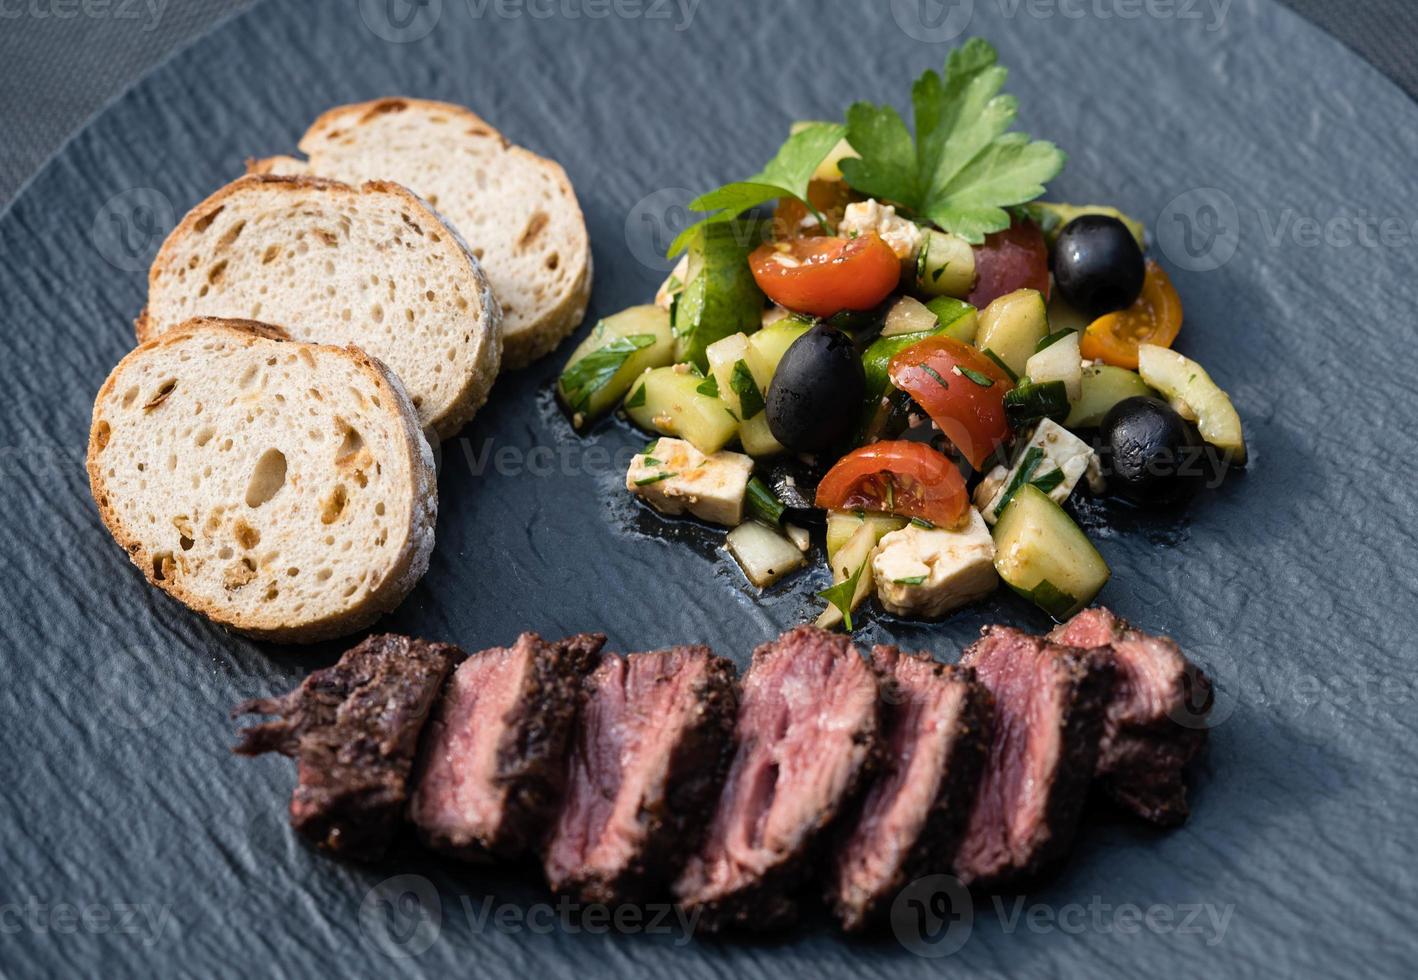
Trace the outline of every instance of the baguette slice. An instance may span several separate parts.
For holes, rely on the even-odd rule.
[[[241,318],[279,324],[295,340],[359,346],[392,369],[408,389],[422,426],[436,439],[447,438],[464,425],[484,403],[497,373],[501,355],[500,309],[479,266],[460,238],[418,197],[400,185],[377,181],[358,187],[317,179],[248,176],[227,185],[191,211],[165,241],[150,271],[148,307],[137,322],[138,340],[146,343],[195,316]]]
[[[583,321],[593,280],[586,224],[572,186],[561,165],[510,143],[488,123],[466,108],[446,103],[404,98],[389,98],[332,109],[317,119],[298,143],[307,161],[284,156],[249,163],[252,172],[313,175],[354,183],[367,180],[395,180],[420,194],[463,234],[483,266],[504,312],[504,367],[520,368],[551,351]]]
[[[434,541],[437,495],[432,453],[401,383],[385,366],[361,350],[281,340],[279,329],[251,322],[195,319],[132,351],[114,369],[96,398],[87,455],[89,482],[104,524],[150,582],[208,618],[254,637],[281,642],[312,642],[358,631],[399,604],[427,569]]]

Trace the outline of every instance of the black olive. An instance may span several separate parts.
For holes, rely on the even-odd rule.
[[[1100,427],[1102,467],[1111,491],[1139,503],[1167,503],[1177,501],[1195,492],[1212,471],[1205,445],[1194,427],[1162,400],[1145,396],[1134,396],[1117,403],[1106,415]]]
[[[1102,215],[1083,215],[1070,222],[1062,229],[1054,246],[1053,269],[1056,285],[1066,301],[1087,317],[1096,318],[1132,305],[1138,298],[1144,285],[1145,265],[1141,250],[1127,226],[1116,218]]]
[[[865,389],[863,364],[850,337],[841,331],[819,323],[795,341],[786,351],[775,372],[766,397],[767,422],[774,438],[792,451],[808,453],[821,452],[841,443],[850,433],[860,411]]]

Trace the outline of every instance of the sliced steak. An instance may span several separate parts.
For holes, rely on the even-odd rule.
[[[515,857],[541,844],[561,799],[566,745],[581,696],[581,685],[606,637],[584,634],[549,644],[534,633],[523,633],[512,647],[491,649],[469,657],[454,674],[424,736],[410,809],[411,818],[428,845],[469,860]]]
[[[795,891],[833,820],[849,805],[870,769],[877,743],[879,690],[875,675],[847,638],[811,627],[800,627],[756,649],[743,683],[736,731],[737,747],[702,848],[690,859],[675,886],[675,894],[688,911],[699,916],[698,927],[708,930],[734,926],[765,930],[789,924],[796,915]]]
[[[886,758],[885,769],[875,778],[837,851],[830,899],[845,930],[857,931],[871,924],[909,881],[950,866],[968,819],[990,743],[993,698],[970,668],[944,665],[925,654],[904,654],[895,646],[876,646],[871,657],[886,692],[882,739]]]
[[[735,666],[703,646],[682,646],[663,651],[606,657],[585,682],[587,694],[572,738],[565,795],[543,862],[552,889],[575,895],[581,902],[613,904],[647,899],[666,886],[698,843],[719,791],[731,750],[737,703]]]
[[[1082,650],[1057,645],[1010,628],[992,626],[964,654],[960,663],[971,667],[995,698],[995,725],[984,774],[955,863],[957,876],[964,882],[992,886],[1012,878],[1028,876],[1062,855],[1071,843],[1095,767],[1113,675],[1112,657],[1106,651]]]
[[[1113,652],[1116,676],[1096,771],[1102,787],[1118,804],[1145,819],[1161,825],[1175,825],[1185,821],[1189,812],[1184,770],[1206,742],[1205,719],[1213,703],[1211,685],[1202,671],[1188,661],[1176,644],[1169,639],[1146,635],[1102,607],[1084,610],[1049,634],[1056,643],[1085,648],[1106,647]]]
[[[346,652],[335,666],[311,674],[297,689],[281,698],[251,700],[237,707],[234,714],[274,714],[281,718],[245,729],[235,751],[246,756],[278,751],[297,760],[299,776],[290,807],[293,828],[322,847],[357,859],[375,859],[383,853],[402,819],[419,736],[449,672],[466,656],[455,647],[392,635],[373,636]]]

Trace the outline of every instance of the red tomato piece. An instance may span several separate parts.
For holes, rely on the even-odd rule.
[[[1050,283],[1047,246],[1040,228],[1032,222],[1014,222],[1008,229],[987,235],[984,244],[975,248],[977,281],[968,298],[969,303],[981,310],[998,297],[1023,288],[1036,289],[1048,300]]]
[[[839,510],[868,510],[922,519],[942,527],[956,527],[969,510],[969,498],[965,482],[955,464],[942,453],[922,443],[907,441],[881,441],[855,450],[839,460],[819,483],[815,502],[818,507]]]
[[[895,253],[876,233],[870,233],[850,240],[839,237],[813,237],[766,243],[754,251],[749,258],[751,269],[760,288],[771,300],[792,311],[823,317],[845,310],[869,310],[881,303],[899,284],[902,266]]]
[[[988,357],[969,345],[946,336],[934,336],[897,353],[888,366],[889,379],[899,389],[905,391],[929,416],[976,470],[980,470],[987,459],[1009,437],[1010,429],[1004,406],[1004,396],[1013,386],[1004,370]]]

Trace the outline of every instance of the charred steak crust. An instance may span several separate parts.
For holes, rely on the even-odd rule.
[[[965,883],[987,888],[1031,876],[1063,856],[1072,843],[1096,765],[1114,674],[1113,661],[1107,649],[1084,650],[1060,646],[1007,627],[989,626],[982,630],[982,638],[966,650],[961,663],[975,667],[981,680],[996,695],[996,729],[979,792],[956,863],[956,874]],[[1050,767],[1043,765],[1046,759],[1030,758],[1029,752],[1052,752],[1056,738],[1057,756]],[[1026,666],[1032,674],[1028,684],[1015,687],[1018,677],[1009,674]],[[1003,834],[1003,845],[988,847],[990,836]],[[1024,819],[1032,811],[1040,814],[1037,822]],[[1025,773],[1010,768],[1024,765]],[[1006,855],[990,854],[1003,848]]]
[[[870,788],[845,822],[838,841],[836,873],[827,897],[845,931],[860,932],[878,921],[900,890],[915,879],[950,867],[964,832],[989,748],[994,709],[993,695],[977,681],[972,668],[939,663],[928,653],[904,653],[894,646],[878,645],[872,649],[871,661],[882,688],[885,705],[882,722],[883,765],[875,781],[889,780],[901,756],[897,743],[908,738],[938,738],[944,743],[938,782],[928,800],[915,841],[889,841],[889,846],[906,846],[895,865],[888,878],[848,867],[849,848],[863,846],[853,838],[862,833],[867,807],[887,803],[876,799],[877,787]],[[921,690],[926,684],[940,689],[960,688],[959,698],[946,730],[905,732],[900,726],[911,724],[910,699],[925,700],[944,691]],[[929,673],[919,672],[905,685],[899,675],[913,663],[929,667]],[[910,792],[911,786],[900,786],[898,792]]]
[[[1082,647],[1108,647],[1115,661],[1117,677],[1110,702],[1096,772],[1101,789],[1115,802],[1136,815],[1161,826],[1176,826],[1189,816],[1185,767],[1204,747],[1207,737],[1205,719],[1214,700],[1210,681],[1170,639],[1144,633],[1102,607],[1084,610],[1049,634],[1055,642]]]
[[[512,647],[484,651],[468,658],[450,681],[422,740],[415,777],[416,789],[408,809],[422,839],[431,847],[471,861],[517,857],[540,846],[560,803],[567,741],[582,697],[582,677],[593,668],[605,638],[603,634],[581,634],[549,643],[530,631],[521,635]],[[461,732],[458,727],[461,698],[510,693],[504,711],[477,732]],[[460,820],[452,827],[428,815],[445,804],[456,810],[460,801],[442,798],[468,792],[493,803],[494,814],[481,813],[472,828]],[[527,668],[511,675],[518,683],[512,691],[478,692],[476,671],[492,664],[497,656],[528,658],[513,665]],[[460,756],[461,742],[487,745],[491,759],[487,771],[469,776],[470,760]],[[473,671],[472,692],[463,689],[466,671]],[[431,776],[436,765],[439,778]]]
[[[700,644],[606,659],[585,681],[586,698],[573,740],[561,821],[584,820],[586,815],[571,809],[599,804],[606,809],[588,840],[574,840],[578,830],[557,828],[548,847],[545,868],[553,890],[574,895],[584,903],[616,904],[649,900],[663,891],[701,841],[733,752],[733,731],[737,713],[737,672],[733,663]],[[607,828],[621,791],[639,793],[633,800],[635,826]],[[642,778],[626,788],[626,766],[635,767]],[[621,768],[615,773],[592,772],[595,767],[612,761]],[[646,693],[632,684],[646,674],[653,689]],[[618,696],[625,698],[618,717],[607,703]],[[617,685],[618,691],[603,691],[603,685]],[[590,717],[598,709],[610,717]]]
[[[797,892],[814,868],[842,813],[848,812],[873,772],[878,757],[880,692],[876,676],[847,637],[804,625],[756,648],[742,684],[734,754],[701,848],[689,860],[674,887],[676,898],[695,918],[695,928],[708,933],[729,928],[767,930],[785,927],[797,919]]]
[[[355,859],[375,860],[385,851],[402,818],[419,737],[448,674],[466,655],[456,647],[393,635],[375,635],[347,651],[336,665],[313,673],[295,690],[279,698],[250,700],[236,707],[232,715],[256,714],[275,715],[278,719],[244,729],[234,751],[247,756],[276,751],[298,760],[298,778],[290,806],[292,827],[321,847]]]

